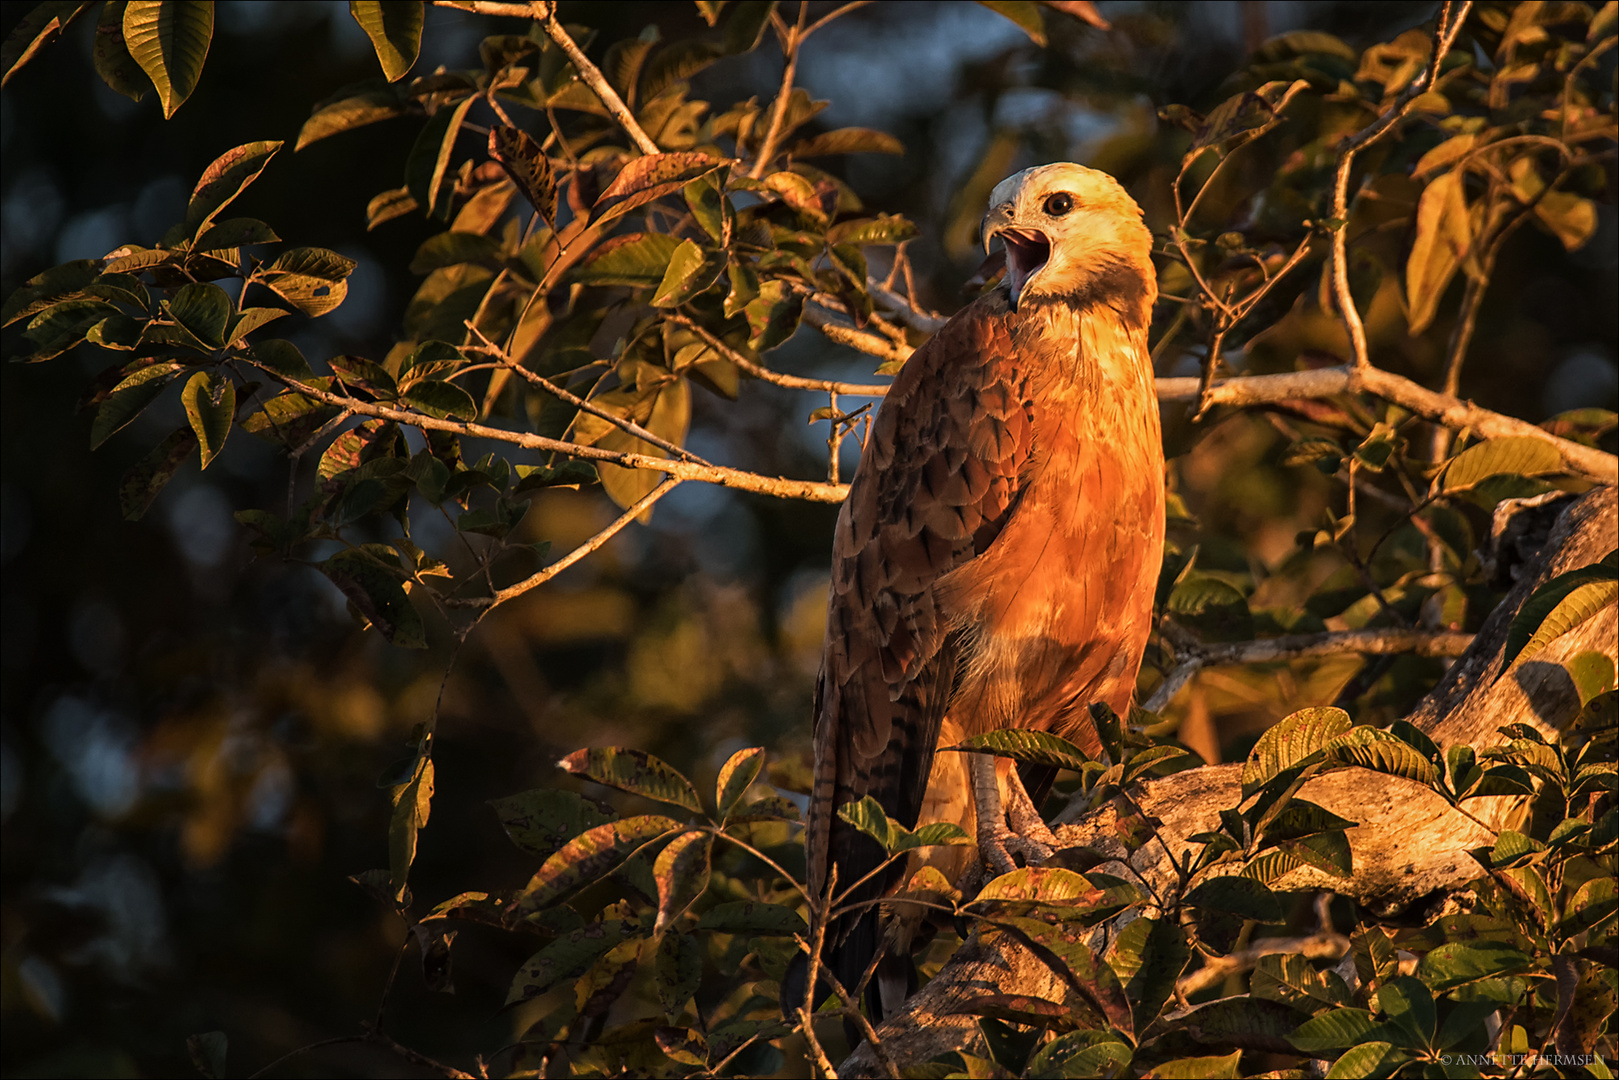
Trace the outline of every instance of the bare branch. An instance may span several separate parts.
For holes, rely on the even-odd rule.
[[[1204,958],[1202,966],[1179,980],[1176,986],[1177,996],[1184,998],[1221,983],[1231,974],[1251,970],[1262,956],[1280,953],[1302,955],[1309,959],[1340,959],[1351,946],[1347,937],[1331,932],[1324,932],[1306,937],[1261,939],[1250,947],[1227,955]]]
[[[858,384],[808,378],[779,373],[766,368],[727,345],[697,322],[679,314],[670,314],[668,319],[698,335],[710,348],[748,374],[763,381],[783,387],[857,396],[880,397],[887,393],[887,384]]]
[[[1332,280],[1341,316],[1349,332],[1356,366],[1365,367],[1370,363],[1366,332],[1349,287],[1347,245],[1348,185],[1355,156],[1387,134],[1407,113],[1418,96],[1435,84],[1442,64],[1471,8],[1473,0],[1463,0],[1459,5],[1447,0],[1442,9],[1435,29],[1430,65],[1407,86],[1395,103],[1370,125],[1345,141],[1340,148],[1334,183],[1332,216],[1338,224],[1332,235]]]
[[[585,460],[605,462],[631,468],[662,472],[678,479],[713,483],[729,488],[777,497],[828,503],[840,503],[847,493],[847,486],[766,476],[732,468],[612,451],[523,432],[515,432],[468,421],[438,418],[384,404],[360,402],[280,375],[264,367],[260,369],[306,397],[362,415],[387,419],[426,430],[440,430],[471,438],[481,438]]]
[[[924,311],[914,306],[914,297],[899,296],[874,279],[868,279],[868,290],[872,298],[893,314],[906,325],[925,333],[933,333],[943,327],[948,319],[936,313]]]
[[[1206,667],[1272,662],[1307,657],[1355,653],[1370,655],[1412,654],[1424,656],[1460,656],[1473,641],[1471,634],[1397,628],[1282,636],[1245,642],[1212,644],[1190,643],[1183,638],[1176,642],[1177,664],[1143,707],[1154,712],[1163,708],[1196,673]]]
[[[580,410],[614,425],[624,432],[676,455],[684,460],[706,465],[710,463],[685,449],[651,432],[633,421],[609,412],[517,363],[503,350],[488,339],[468,320],[468,329],[484,343],[473,348],[497,359],[505,369],[516,373],[531,385]]]
[[[1546,441],[1558,450],[1569,473],[1610,485],[1619,485],[1619,457],[1551,434],[1537,426],[1425,388],[1398,375],[1375,367],[1342,366],[1308,371],[1228,379],[1210,388],[1209,399],[1212,405],[1242,406],[1279,403],[1291,399],[1312,399],[1364,392],[1401,406],[1422,417],[1455,430],[1469,429],[1484,438],[1533,437]],[[1195,400],[1198,379],[1189,377],[1156,380],[1160,403]]]
[[[543,584],[604,546],[609,540],[682,482],[676,478],[668,478],[626,510],[610,524],[571,552],[522,581],[497,591],[493,596],[467,599],[441,598],[448,607],[480,607],[485,609],[484,613]]]
[[[654,155],[660,152],[656,144],[641,127],[621,98],[606,80],[598,67],[588,59],[556,17],[555,3],[547,0],[535,0],[527,14],[539,21],[547,34],[565,53],[582,79],[596,95],[613,118],[629,136],[643,154]]]
[[[750,178],[757,179],[762,175],[775,152],[792,94],[800,45],[804,35],[808,8],[808,0],[800,0],[797,22],[795,26],[787,30],[783,46],[785,67],[780,90],[773,107],[770,123],[754,164],[749,173]]]
[[[855,327],[835,314],[813,306],[806,306],[802,320],[814,327],[832,341],[890,362],[907,360],[914,350],[907,345],[891,341]]]

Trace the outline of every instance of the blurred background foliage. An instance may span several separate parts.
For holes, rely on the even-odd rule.
[[[1,1070],[15,1076],[184,1074],[187,1033],[229,1030],[233,1064],[260,1063],[371,1018],[406,929],[344,878],[386,861],[387,794],[375,784],[438,701],[436,804],[411,883],[429,903],[466,887],[518,887],[533,868],[502,836],[486,800],[560,782],[556,758],[577,746],[630,745],[659,754],[706,787],[730,752],[762,743],[779,759],[807,751],[810,687],[819,659],[832,508],[687,484],[594,557],[492,615],[468,640],[439,696],[452,645],[442,632],[426,653],[394,649],[353,625],[341,594],[313,569],[253,557],[230,511],[279,503],[286,473],[270,447],[240,438],[205,477],[184,470],[140,523],[119,518],[118,478],[171,424],[147,415],[89,453],[89,413],[63,419],[101,363],[81,350],[63,363],[4,366],[3,414],[0,867]],[[876,4],[844,16],[806,46],[797,81],[829,105],[808,131],[858,125],[893,133],[906,153],[835,158],[827,166],[874,212],[905,213],[921,230],[909,247],[920,301],[948,314],[980,260],[974,233],[991,184],[1026,165],[1069,158],[1118,174],[1160,230],[1176,219],[1169,192],[1189,136],[1157,115],[1170,104],[1209,111],[1281,33],[1323,30],[1362,50],[1431,18],[1431,3],[1100,3],[1112,31],[1048,14],[1046,49],[986,7],[963,3]],[[0,95],[1,294],[50,265],[156,239],[183,214],[193,179],[225,149],[262,138],[294,140],[315,103],[377,69],[370,43],[340,2],[218,4],[216,33],[199,88],[171,120],[108,89],[90,67],[94,20],[82,20]],[[1571,255],[1546,231],[1521,229],[1504,249],[1461,382],[1461,396],[1533,422],[1575,408],[1613,405],[1616,389],[1616,230],[1611,168],[1598,182],[1596,236]],[[1338,562],[1297,542],[1341,502],[1341,486],[1318,470],[1283,462],[1293,437],[1261,415],[1235,414],[1178,447],[1172,478],[1188,516],[1171,536],[1241,588],[1260,631],[1292,628]],[[237,205],[294,244],[322,244],[358,262],[342,308],[289,334],[307,356],[387,355],[418,281],[408,266],[436,225],[413,214],[367,231],[366,203],[399,183],[412,136],[393,119],[283,154]],[[1359,722],[1397,717],[1440,670],[1439,660],[1331,658],[1266,668],[1205,670],[1166,712],[1183,741],[1212,761],[1239,759],[1265,727],[1297,706],[1353,697]],[[400,979],[386,1019],[428,1055],[504,1044],[522,1018],[496,1013],[522,952],[512,940],[470,929],[457,944],[455,997]],[[736,405],[694,394],[690,449],[770,475],[813,477],[825,472],[825,428],[805,423],[813,403],[794,391],[748,381]],[[1395,275],[1360,282],[1376,362],[1429,386],[1440,382],[1452,304],[1429,335],[1409,337]],[[1237,371],[1289,371],[1302,353],[1346,354],[1339,324],[1302,304],[1225,361]],[[546,491],[522,528],[565,552],[618,514],[600,489]],[[563,4],[610,43],[655,26],[668,41],[707,29],[691,3]],[[418,70],[472,65],[485,35],[527,29],[512,21],[429,7]],[[691,96],[716,103],[771,98],[781,75],[780,52],[769,46],[698,73]],[[1286,130],[1242,156],[1200,212],[1207,221],[1261,210],[1242,201],[1300,150]],[[874,362],[805,328],[773,357],[776,368],[828,378],[868,379]],[[319,1068],[399,1076],[400,1062],[360,1044],[334,1049]],[[1197,374],[1195,336],[1159,354],[1159,375]],[[1397,268],[1410,239],[1403,223],[1367,249]],[[1322,625],[1363,626],[1373,612],[1344,608]],[[30,5],[5,5],[4,33]]]

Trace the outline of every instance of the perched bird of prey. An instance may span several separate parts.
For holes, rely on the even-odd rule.
[[[979,854],[996,873],[1013,869],[1013,854],[1038,862],[1054,842],[1011,763],[978,754],[936,753],[936,749],[1000,727],[1050,731],[1096,754],[1101,749],[1088,706],[1103,701],[1122,715],[1127,711],[1148,635],[1164,534],[1164,457],[1146,333],[1157,288],[1142,211],[1113,177],[1075,164],[1056,163],[1020,172],[995,187],[982,236],[1005,244],[1005,284],[970,303],[909,358],[877,413],[836,527],[826,637],[816,696],[814,787],[806,830],[810,884],[822,896],[834,865],[839,893],[870,875],[847,899],[873,900],[891,892],[920,863],[894,865],[872,876],[885,855],[876,843],[837,817],[837,808],[872,795],[898,823],[955,820],[976,836]],[[881,914],[873,903],[829,926],[825,964],[852,993],[879,952]],[[874,1011],[891,1011],[909,990],[879,973]]]

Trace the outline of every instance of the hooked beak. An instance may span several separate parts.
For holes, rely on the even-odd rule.
[[[1050,254],[1050,239],[1040,230],[1014,226],[1013,203],[1007,202],[993,207],[985,218],[983,228],[984,245],[987,250],[992,241],[999,238],[1005,246],[1007,277],[1013,311],[1017,309],[1020,297],[1028,281],[1045,266]]]

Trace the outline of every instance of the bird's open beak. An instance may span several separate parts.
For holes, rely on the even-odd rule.
[[[1022,293],[1028,281],[1045,266],[1050,254],[1050,239],[1040,230],[1014,225],[1012,203],[1003,203],[991,209],[984,222],[983,234],[986,251],[994,239],[999,238],[1005,247],[1007,276],[1012,307],[1016,310]]]

